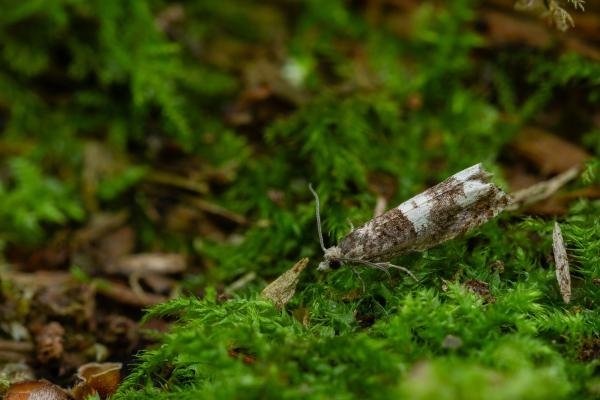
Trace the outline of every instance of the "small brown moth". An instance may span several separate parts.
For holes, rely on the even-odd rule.
[[[511,201],[510,196],[490,182],[491,174],[486,171],[481,164],[476,164],[450,177],[350,232],[336,246],[325,248],[321,228],[319,199],[317,194],[309,184],[309,188],[315,197],[316,203],[316,215],[320,244],[324,254],[324,259],[319,265],[318,269],[323,271],[347,263],[355,263],[382,270],[390,268],[400,269],[412,275],[407,269],[390,263],[391,259],[399,255],[413,251],[422,251],[465,233],[486,222],[501,212]]]

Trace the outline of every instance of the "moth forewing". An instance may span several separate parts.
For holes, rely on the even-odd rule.
[[[476,164],[454,175],[357,228],[344,237],[337,246],[326,249],[323,262],[319,266],[320,270],[328,269],[330,261],[347,261],[358,262],[363,261],[368,265],[385,263],[395,256],[412,251],[424,250],[464,233],[484,223],[498,214],[510,203],[510,197],[495,185],[489,182],[491,174],[484,170],[481,164]]]

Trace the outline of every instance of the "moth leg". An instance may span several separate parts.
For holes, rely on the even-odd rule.
[[[363,292],[366,292],[366,286],[364,280],[363,280],[359,270],[354,266],[351,267],[352,270],[356,275],[360,281],[361,283]]]
[[[375,263],[380,266],[387,269],[392,268],[400,270],[404,272],[414,279],[415,281],[419,281],[418,280],[414,274],[408,269],[404,267],[393,264],[389,262],[385,262],[381,263]]]
[[[381,266],[375,263],[376,267],[374,267],[386,273],[387,276],[390,283],[392,282],[392,278],[390,272],[389,274],[389,269],[383,266]]]
[[[386,263],[376,263],[369,261],[360,259],[346,258],[342,258],[342,261],[347,262],[365,265],[365,266],[380,270],[386,273],[388,277],[388,278],[391,282],[391,276],[389,272],[389,268],[385,265],[380,265]]]
[[[375,263],[362,260],[364,261],[360,261],[360,263],[378,270],[385,272],[387,276],[389,281],[391,282],[392,278],[391,279],[391,274],[389,273],[389,269],[379,263]]]

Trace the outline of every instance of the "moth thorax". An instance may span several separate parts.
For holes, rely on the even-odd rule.
[[[324,256],[324,260],[318,266],[317,270],[322,271],[326,271],[331,269],[331,262],[339,263],[338,259],[342,256],[340,248],[336,246],[334,246],[325,250]]]

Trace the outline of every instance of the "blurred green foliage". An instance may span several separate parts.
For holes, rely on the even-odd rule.
[[[369,219],[375,202],[374,185],[382,178],[394,189],[391,202],[396,204],[466,166],[482,161],[491,169],[520,126],[548,107],[562,106],[563,94],[577,88],[586,94],[577,100],[591,111],[600,104],[599,65],[581,57],[529,50],[490,51],[475,30],[476,1],[425,2],[412,14],[408,35],[395,32],[407,22],[374,23],[354,1],[207,1],[176,3],[155,0],[137,1],[27,0],[1,3],[0,138],[0,240],[13,246],[39,243],[57,227],[75,225],[94,212],[118,206],[132,207],[143,243],[174,243],[173,248],[186,248],[212,268],[188,282],[208,287],[204,300],[184,298],[154,308],[149,316],[174,315],[180,320],[157,348],[144,352],[116,398],[379,398],[404,397],[420,399],[593,398],[599,394],[598,360],[581,360],[580,348],[600,336],[599,316],[594,304],[599,298],[600,205],[590,200],[576,203],[562,225],[572,258],[575,285],[572,305],[562,305],[549,256],[552,221],[504,216],[468,236],[421,254],[408,255],[398,260],[417,274],[418,285],[394,274],[390,282],[378,271],[360,271],[366,291],[352,270],[343,269],[326,276],[307,271],[287,313],[256,298],[261,286],[304,256],[320,258],[308,181],[314,184],[321,197],[326,241],[330,245],[349,231],[349,221],[357,225]],[[171,234],[144,217],[141,188],[151,171],[168,169],[180,159],[163,159],[156,147],[177,147],[177,157],[199,160],[207,170],[233,166],[232,179],[207,194],[210,200],[251,220],[233,243]],[[238,127],[227,118],[254,81],[277,79],[255,66],[265,61],[281,73],[279,94],[286,106],[266,120]],[[223,287],[251,270],[260,276],[228,302],[217,301],[212,287]],[[487,281],[496,302],[487,303],[455,282],[467,279]],[[597,131],[590,128],[581,141],[597,158],[600,147]],[[107,158],[112,167],[90,172],[90,148]],[[463,344],[455,350],[442,346],[447,335],[459,337]],[[598,176],[596,160],[584,174],[589,181]],[[489,267],[499,260],[506,266],[503,274]],[[269,192],[282,193],[281,202],[274,201]]]

